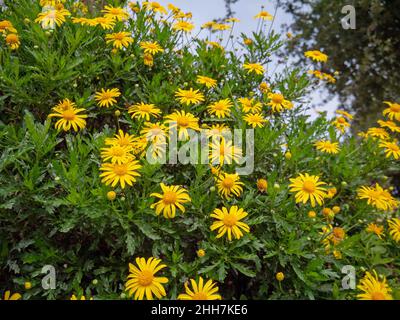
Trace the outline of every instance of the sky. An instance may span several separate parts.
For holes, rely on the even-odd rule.
[[[162,5],[166,6],[171,3],[186,12],[192,12],[193,16],[193,22],[195,23],[197,30],[193,31],[194,36],[200,30],[200,26],[205,23],[214,19],[226,16],[225,0],[156,0]],[[264,6],[264,10],[268,11],[269,13],[274,14],[275,10],[275,1],[271,0],[240,0],[231,7],[235,13],[234,16],[241,21],[234,26],[234,35],[238,36],[242,32],[248,34],[255,30],[258,22],[254,17],[257,13],[261,11],[261,7]],[[319,111],[327,111],[329,116],[333,116],[334,112],[339,106],[339,101],[335,98],[326,103],[321,102],[329,96],[325,90],[314,91],[309,98],[310,104],[314,106]],[[274,31],[286,34],[288,30],[282,26],[289,24],[292,20],[291,15],[286,13],[282,8],[277,8],[274,22],[272,26]],[[312,108],[308,113],[314,118],[317,114]],[[268,66],[273,70],[277,66]],[[272,62],[277,64],[277,61]]]

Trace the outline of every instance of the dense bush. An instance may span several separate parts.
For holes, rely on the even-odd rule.
[[[125,286],[129,270],[135,279],[135,264],[145,267],[139,257],[160,259],[167,266],[158,271],[167,299],[174,299],[185,290],[184,284],[189,279],[215,280],[223,299],[355,299],[364,289],[342,290],[342,269],[346,265],[354,266],[358,279],[374,269],[381,277],[372,281],[387,281],[393,298],[399,297],[399,254],[400,226],[398,204],[388,174],[399,169],[399,150],[394,140],[399,134],[400,107],[393,102],[382,107],[393,122],[380,120],[380,125],[390,129],[374,128],[355,137],[347,134],[353,116],[341,111],[335,119],[328,119],[324,113],[312,120],[307,114],[307,93],[325,79],[334,82],[333,76],[315,71],[314,75],[321,79],[311,78],[307,69],[285,67],[281,73],[273,74],[272,57],[288,40],[268,31],[270,15],[260,12],[258,29],[252,35],[220,39],[237,22],[234,18],[223,24],[205,24],[201,35],[190,36],[191,16],[172,6],[166,9],[152,2],[125,4],[117,1],[108,1],[110,8],[101,11],[73,1],[6,1],[0,16],[1,47],[0,52],[0,149],[0,235],[1,291],[21,292],[24,299],[69,299],[72,295],[108,299],[130,298]],[[254,172],[239,177],[235,172],[240,151],[236,150],[231,163],[215,166],[207,164],[150,164],[145,153],[150,142],[157,146],[167,144],[166,125],[176,118],[183,136],[185,124],[195,130],[211,127],[210,135],[217,138],[222,130],[254,128]],[[222,219],[228,227],[236,224],[236,229],[220,236],[215,214],[225,215],[216,209],[235,207],[248,213],[239,226],[234,215]],[[121,181],[104,179],[104,172],[127,164],[140,175]],[[42,268],[50,264],[56,269],[56,289],[42,289]],[[170,186],[180,186],[182,202],[175,211],[156,204],[164,198],[166,204],[174,203],[176,195]],[[318,65],[328,58],[321,53],[312,51],[306,54]],[[117,152],[119,130],[131,137]],[[154,125],[162,129],[149,142],[148,131]],[[389,298],[385,285],[380,295],[370,297]],[[52,28],[50,13],[58,18]],[[76,113],[87,117],[76,121]],[[190,113],[192,118],[183,117],[181,112]],[[219,140],[214,139],[214,147],[219,149]],[[139,283],[148,281],[143,275]],[[318,186],[317,179],[326,183]]]

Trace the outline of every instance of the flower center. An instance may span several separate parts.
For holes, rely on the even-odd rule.
[[[124,155],[124,149],[120,147],[117,146],[113,148],[112,151],[113,156],[120,157]]]
[[[120,41],[124,39],[125,38],[124,34],[118,34],[114,35],[115,40],[120,40]]]
[[[149,105],[142,105],[139,107],[140,111],[144,112],[148,112],[146,113],[150,112],[151,108]]]
[[[138,281],[139,285],[144,286],[148,286],[152,284],[154,277],[153,273],[151,271],[147,270],[143,270],[138,276]]]
[[[4,30],[12,26],[11,25],[8,21],[7,21],[0,21],[0,30]]]
[[[203,292],[198,292],[193,295],[193,300],[208,300],[208,299],[207,295]]]
[[[165,191],[163,198],[163,202],[166,204],[173,204],[175,203],[177,198],[176,193],[171,191],[167,191],[166,193]]]
[[[115,165],[114,168],[114,173],[117,175],[122,176],[126,174],[127,173],[127,169],[126,165],[122,164],[118,165]]]
[[[283,102],[284,98],[281,94],[273,94],[272,99],[273,102],[277,104],[281,104]]]
[[[229,178],[225,178],[222,182],[222,184],[224,188],[228,188],[229,189],[233,187],[235,183],[233,179],[228,177]]]
[[[73,110],[68,109],[63,112],[63,118],[66,120],[72,121],[73,120],[77,117],[76,116]]]
[[[158,128],[154,128],[149,131],[151,137],[152,136],[156,136],[154,137],[161,136],[163,135],[163,133],[162,129]]]
[[[303,184],[303,190],[306,192],[311,193],[315,192],[316,187],[314,182],[310,181],[305,181]]]
[[[187,127],[189,125],[189,121],[187,117],[181,116],[183,117],[178,117],[177,122],[179,126],[183,127]]]
[[[339,239],[343,239],[344,237],[344,230],[341,228],[334,228],[333,231],[334,236]]]
[[[47,15],[47,18],[52,20],[56,19],[56,17],[57,11],[55,10],[50,10]]]
[[[390,149],[395,152],[399,152],[400,151],[400,147],[394,144],[393,144],[389,146],[389,150]]]
[[[342,124],[346,122],[345,118],[341,117],[339,119],[338,117],[338,122]]]
[[[102,95],[102,100],[107,100],[111,98],[112,97],[110,92],[104,92]]]
[[[260,122],[260,119],[255,115],[253,115],[249,117],[249,122]]]
[[[374,199],[376,201],[380,199],[381,197],[381,192],[379,191],[372,190],[369,194],[370,198]]]
[[[224,216],[223,221],[224,225],[228,227],[231,227],[235,225],[237,221],[237,217],[234,215],[228,214]]]
[[[17,43],[18,41],[18,36],[14,34],[9,34],[6,38],[6,42],[12,44]]]
[[[221,103],[217,103],[214,105],[214,109],[219,110],[223,110],[225,109],[225,105]]]
[[[371,294],[372,300],[385,300],[385,295],[381,292],[372,292]]]
[[[194,92],[188,91],[185,93],[185,97],[188,99],[194,99],[196,96]]]

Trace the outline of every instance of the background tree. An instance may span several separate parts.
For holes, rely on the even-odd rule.
[[[341,72],[337,83],[328,87],[329,92],[338,96],[344,108],[356,111],[357,115],[356,120],[357,127],[364,129],[375,122],[383,107],[382,100],[399,101],[400,97],[400,0],[359,0],[355,1],[329,0],[298,0],[292,1],[284,0],[282,3],[286,11],[293,15],[294,21],[290,26],[296,35],[288,47],[288,53],[297,56],[303,56],[304,51],[312,49],[320,49],[329,55],[328,67]],[[342,27],[341,20],[345,16],[341,12],[343,6],[351,4],[356,8],[357,23],[355,30],[346,30]]]

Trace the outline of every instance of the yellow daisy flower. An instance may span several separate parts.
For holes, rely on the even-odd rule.
[[[215,23],[214,21],[210,21],[205,23],[200,27],[203,29],[212,29],[212,28]]]
[[[366,231],[370,233],[375,233],[373,234],[377,235],[381,240],[384,235],[384,227],[380,225],[378,225],[374,223],[369,223],[367,226]]]
[[[281,112],[285,109],[287,109],[289,110],[293,108],[293,106],[292,102],[289,101],[285,99],[285,98],[282,94],[278,93],[274,93],[270,92],[267,97],[271,101],[266,105],[270,106],[273,112]]]
[[[66,21],[66,17],[71,15],[69,11],[65,9],[60,9],[60,10],[53,8],[50,9],[45,11],[38,14],[38,16],[35,20],[35,22],[40,23],[43,29],[54,29],[56,25],[60,26]]]
[[[167,266],[161,263],[161,259],[150,257],[146,262],[146,258],[136,258],[136,266],[129,262],[129,274],[127,278],[127,282],[125,284],[125,290],[128,291],[128,295],[131,296],[134,294],[134,300],[143,300],[145,296],[147,300],[153,300],[153,294],[159,299],[166,296],[166,293],[163,284],[167,283],[168,279],[165,277],[157,277],[155,274]]]
[[[400,121],[400,104],[387,101],[385,101],[383,102],[389,106],[390,107],[383,111],[383,115],[388,117],[390,120],[394,120]]]
[[[62,130],[67,131],[72,128],[76,132],[80,129],[85,128],[86,124],[85,118],[88,116],[84,114],[77,114],[86,110],[82,108],[77,109],[72,106],[75,104],[71,104],[63,109],[59,105],[53,108],[54,113],[49,114],[48,117],[51,118],[53,117],[60,118],[56,123],[54,127],[58,130],[64,129]]]
[[[336,110],[335,113],[340,115],[343,116],[349,120],[353,120],[354,119],[353,115],[352,115],[349,113],[343,110]]]
[[[307,51],[304,53],[305,57],[306,57],[318,62],[327,62],[328,58],[328,56],[320,51],[318,50],[314,50],[312,51]]]
[[[223,124],[214,124],[210,126],[205,126],[206,134],[209,139],[211,137],[216,138],[224,138],[229,132],[230,134],[230,128]]]
[[[232,110],[230,110],[233,105],[232,101],[229,99],[224,99],[216,102],[215,102],[207,107],[208,111],[209,114],[217,116],[219,118],[224,118],[230,115],[231,111]]]
[[[231,26],[226,24],[216,23],[215,22],[212,26],[212,29],[215,30],[219,31],[230,30],[231,28]]]
[[[115,21],[111,18],[103,17],[96,17],[98,18],[94,18],[93,21],[94,23],[95,21],[96,25],[100,25],[104,30],[108,30],[113,29],[115,25]],[[90,23],[89,24],[90,26]]]
[[[243,68],[247,70],[248,75],[249,74],[253,72],[257,74],[258,75],[262,75],[265,71],[264,67],[260,64],[256,63],[245,63],[244,65],[243,63]]]
[[[217,83],[217,81],[209,77],[199,75],[198,77],[197,75],[197,83],[202,84],[203,84],[208,88],[212,88],[216,87]]]
[[[342,117],[337,117],[333,122],[332,120],[332,125],[334,125],[340,132],[344,133],[346,128],[350,127],[350,125],[347,121],[346,118]]]
[[[234,162],[238,163],[242,155],[242,150],[236,146],[234,146],[230,140],[222,139],[218,140],[214,138],[210,144],[210,153],[209,158],[212,165],[216,165],[231,164]]]
[[[108,107],[112,106],[118,102],[115,98],[120,97],[121,93],[118,88],[114,88],[112,89],[101,89],[101,91],[95,93],[95,99],[100,107]]]
[[[386,158],[393,156],[394,159],[397,160],[400,158],[400,147],[397,142],[380,141],[379,147],[386,149],[384,151],[386,155]]]
[[[358,294],[357,297],[360,300],[391,300],[393,299],[390,293],[393,290],[388,286],[386,278],[384,277],[380,280],[375,270],[373,270],[373,274],[367,271],[364,277],[360,281],[359,285],[356,287],[363,293]]]
[[[112,43],[114,48],[121,49],[124,47],[127,48],[133,41],[133,40],[129,32],[116,32],[118,33],[107,34],[106,37],[106,43]]]
[[[165,125],[159,122],[153,123],[149,122],[145,122],[143,128],[140,132],[141,135],[146,137],[147,140],[152,142],[162,140],[162,141],[166,141],[167,135],[166,130],[167,132],[167,129]]]
[[[240,98],[238,99],[241,105],[243,112],[247,113],[251,112],[252,113],[258,113],[261,111],[262,107],[262,103],[255,101],[255,99],[253,97],[252,99],[246,98]]]
[[[359,199],[366,199],[368,205],[371,205],[378,209],[386,211],[387,210],[391,210],[395,209],[398,205],[398,201],[391,196],[390,192],[384,189],[377,183],[376,183],[375,187],[361,186],[357,191]]]
[[[22,298],[21,294],[17,293],[10,294],[12,293],[8,290],[6,291],[5,291],[4,295],[4,299],[2,300],[20,300]]]
[[[144,119],[149,122],[151,116],[157,117],[161,114],[161,110],[157,108],[154,104],[146,104],[142,102],[132,106],[128,108],[128,113],[132,114],[131,117],[134,118],[140,119]]]
[[[267,94],[270,90],[270,87],[266,82],[262,82],[259,86],[260,91],[265,94],[266,92]]]
[[[125,163],[130,161],[134,158],[132,154],[130,153],[132,149],[132,148],[128,146],[113,145],[105,148],[101,148],[101,156],[103,161],[111,161],[111,163],[115,163],[120,164]]]
[[[250,227],[245,223],[241,221],[244,218],[249,214],[237,206],[232,206],[229,210],[225,207],[222,207],[222,209],[215,209],[214,211],[210,216],[217,220],[210,227],[211,231],[218,230],[217,238],[220,238],[226,234],[229,241],[233,240],[232,239],[232,235],[236,239],[243,237],[243,232],[247,233],[250,232]]]
[[[181,104],[191,105],[192,104],[196,104],[204,101],[204,95],[198,90],[194,90],[191,88],[188,90],[178,89],[178,90],[175,94],[175,95]]]
[[[167,14],[167,10],[161,5],[157,2],[153,1],[144,1],[143,4],[147,10],[160,13],[163,14]]]
[[[4,34],[4,33],[8,32],[11,33],[17,33],[17,31],[14,27],[12,23],[8,20],[4,20],[0,21],[0,33]]]
[[[105,171],[99,175],[102,177],[102,183],[115,187],[119,183],[123,190],[127,184],[131,186],[136,182],[136,177],[141,175],[136,171],[142,167],[138,161],[130,161],[123,163],[119,164],[115,163],[105,163],[100,167],[100,171]]]
[[[384,129],[383,128],[371,127],[373,128],[369,128],[366,134],[366,137],[373,137],[378,138],[384,140],[388,139],[390,136],[388,132]]]
[[[168,9],[174,13],[178,13],[182,10],[172,4],[168,4]]]
[[[258,179],[256,185],[257,185],[257,189],[261,192],[263,193],[267,192],[268,184],[267,180],[260,178],[262,179]]]
[[[160,52],[163,52],[164,50],[157,42],[153,42],[145,41],[140,43],[140,47],[144,50],[144,52],[149,54],[154,55]]]
[[[400,242],[400,219],[398,218],[394,218],[390,220],[388,220],[389,229],[389,233],[396,242]]]
[[[171,219],[175,217],[176,213],[176,207],[183,213],[185,212],[185,208],[182,204],[192,201],[185,189],[179,186],[174,185],[172,186],[167,186],[162,183],[160,184],[163,194],[156,193],[152,193],[150,196],[159,198],[159,201],[151,205],[151,208],[155,208],[156,214],[158,215],[162,213],[166,219]]]
[[[225,19],[225,22],[230,23],[238,23],[241,21],[237,18],[234,17],[230,18]]]
[[[340,152],[339,143],[337,142],[333,142],[326,140],[320,140],[322,141],[317,141],[314,145],[317,149],[318,150],[327,153],[332,154],[336,154]]]
[[[400,133],[400,126],[398,126],[395,122],[391,121],[386,121],[378,120],[378,123],[381,127],[386,128],[387,128],[393,132],[395,132]]]
[[[193,114],[189,113],[185,113],[185,111],[176,111],[173,113],[165,117],[167,119],[164,123],[169,124],[170,129],[176,128],[178,131],[178,135],[179,139],[189,139],[189,131],[187,130],[193,130],[198,131],[199,129],[198,120]]]
[[[65,111],[65,110],[73,108],[76,108],[76,104],[68,99],[66,98],[61,101],[54,107],[51,109],[57,112]]]
[[[192,23],[185,21],[178,21],[171,27],[175,30],[178,31],[191,32],[193,30],[194,26]]]
[[[254,128],[258,127],[262,128],[267,121],[261,113],[257,113],[253,114],[249,113],[242,118],[246,121],[246,123]]]
[[[295,198],[297,203],[301,202],[304,204],[310,201],[312,207],[315,207],[317,202],[321,206],[323,203],[325,198],[327,197],[326,188],[321,186],[326,185],[326,182],[319,181],[319,177],[314,175],[310,175],[307,173],[301,174],[297,177],[289,180],[292,182],[289,186],[290,188],[290,192],[296,193]]]
[[[262,11],[260,12],[255,16],[253,17],[256,19],[269,20],[273,20],[273,15],[272,15],[266,11]]]
[[[108,145],[117,145],[123,147],[129,147],[130,149],[133,147],[134,139],[135,139],[134,136],[127,134],[129,133],[124,133],[123,130],[119,129],[118,134],[114,134],[116,135],[112,138],[106,138],[105,140],[105,144]]]
[[[242,194],[243,190],[243,187],[241,187],[245,184],[241,182],[238,174],[221,173],[217,178],[216,184],[217,184],[218,191],[223,198],[224,196],[227,200],[228,199],[233,195],[237,196],[238,197]]]
[[[180,294],[177,299],[180,300],[220,300],[222,299],[218,292],[219,289],[213,281],[209,280],[204,284],[203,278],[199,276],[199,280],[198,284],[194,279],[190,279],[191,284],[193,289],[189,289],[188,282],[185,283],[185,294]]]
[[[206,44],[212,47],[213,48],[217,48],[223,51],[225,50],[223,46],[219,43],[214,41],[206,41]]]
[[[106,18],[113,19],[120,21],[123,21],[128,19],[129,18],[129,14],[125,9],[118,7],[114,7],[107,5],[106,5],[103,10],[100,11],[104,13],[104,17]]]
[[[146,52],[143,56],[143,59],[144,65],[151,67],[154,65],[154,59],[152,55],[150,54],[146,54]]]
[[[18,35],[13,33],[9,33],[5,38],[6,44],[11,48],[9,49],[14,50],[18,49],[21,43]]]

